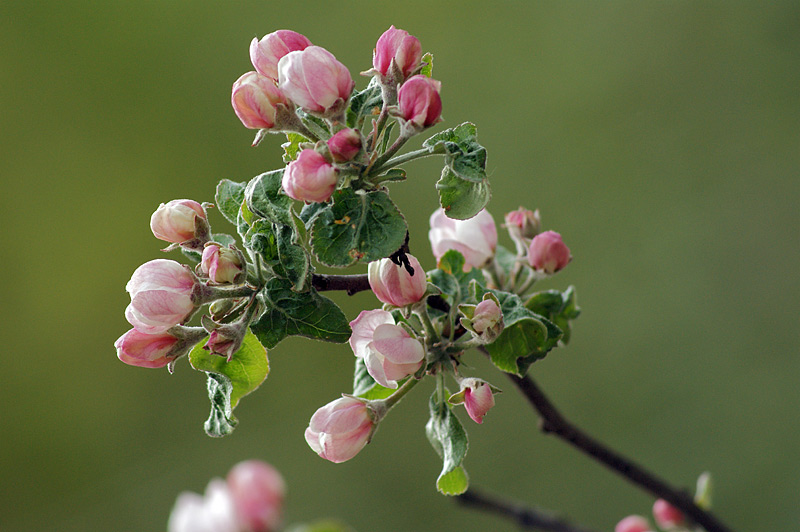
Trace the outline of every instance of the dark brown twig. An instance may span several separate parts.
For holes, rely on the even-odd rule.
[[[312,284],[315,289],[319,291],[330,291],[339,290],[346,291],[348,295],[352,295],[358,292],[370,289],[367,274],[345,275],[313,274],[312,280]]]
[[[595,532],[589,529],[570,524],[542,510],[525,506],[521,504],[502,500],[485,494],[470,487],[468,491],[455,498],[459,503],[471,507],[496,513],[515,521],[521,528],[551,532]]]

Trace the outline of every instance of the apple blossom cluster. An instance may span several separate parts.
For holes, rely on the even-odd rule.
[[[135,270],[126,288],[132,300],[124,315],[133,328],[115,342],[118,358],[129,365],[173,370],[177,359],[186,355],[193,369],[206,373],[211,412],[204,426],[209,436],[227,436],[238,423],[232,412],[241,398],[258,388],[270,372],[267,354],[289,335],[350,345],[353,357],[342,362],[354,366],[353,387],[312,414],[304,436],[311,450],[334,463],[352,459],[370,442],[387,413],[422,379],[435,381],[425,433],[444,464],[435,485],[442,494],[464,493],[468,480],[463,465],[468,439],[457,412],[482,425],[500,390],[485,377],[470,374],[465,354],[474,347],[482,351],[500,371],[523,376],[533,363],[570,340],[571,322],[579,315],[573,288],[535,291],[538,282],[553,277],[571,262],[571,252],[558,233],[543,230],[539,212],[520,208],[504,216],[511,250],[501,245],[495,220],[485,208],[490,198],[485,149],[478,143],[476,126],[467,122],[431,135],[417,149],[401,152],[408,141],[442,120],[441,83],[432,78],[432,59],[415,36],[392,26],[375,43],[366,87],[359,90],[349,71],[332,53],[294,31],[278,30],[250,43],[252,70],[232,84],[232,109],[245,127],[257,130],[254,146],[272,133],[285,135],[283,168],[268,171],[242,182],[221,180],[213,204],[184,199],[169,201],[153,212],[150,225],[153,236],[170,244],[163,252],[182,252],[183,262],[156,258]],[[391,198],[389,186],[410,179],[404,165],[429,155],[443,157],[442,175],[435,185],[414,185],[438,194],[440,207],[430,216],[430,254],[408,231],[406,220]],[[334,290],[353,292],[370,288],[377,300],[375,306],[349,318],[324,292]],[[368,273],[336,276],[315,273],[318,266],[344,268],[364,264]],[[207,212],[213,207],[234,227],[235,237],[210,226]],[[217,481],[207,497],[227,498]],[[436,267],[426,272],[421,263],[436,260]],[[192,505],[204,507],[195,495]]]

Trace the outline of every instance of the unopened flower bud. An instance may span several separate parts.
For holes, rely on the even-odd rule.
[[[362,146],[362,142],[360,133],[354,129],[346,128],[339,131],[330,138],[327,143],[331,156],[335,162],[341,163],[353,160],[361,150]]]
[[[277,66],[280,59],[291,51],[301,51],[313,44],[303,35],[290,30],[278,30],[265,36],[261,40],[254,38],[250,45],[250,56],[252,64],[260,74],[269,78],[275,82],[278,78],[278,71]]]
[[[172,200],[165,204],[161,204],[151,217],[150,226],[155,237],[165,241],[177,244],[181,244],[197,240],[201,246],[208,237],[209,231],[206,212],[202,205],[196,201],[185,199]]]
[[[166,366],[178,358],[184,355],[196,344],[206,336],[206,332],[200,328],[190,327],[176,328],[164,333],[148,334],[132,329],[123,334],[115,343],[118,358],[124,363],[134,366],[149,368],[158,368]]]
[[[399,89],[398,94],[399,115],[406,123],[406,127],[410,127],[417,132],[432,126],[441,120],[442,104],[440,95],[441,83],[437,81],[422,75],[415,75],[407,80]]]
[[[169,518],[168,527],[168,532],[242,532],[237,515],[232,495],[226,482],[218,478],[210,480],[204,496],[190,492],[183,492],[178,496]]]
[[[518,210],[509,212],[505,216],[505,226],[514,240],[523,239],[529,240],[535,237],[541,231],[541,220],[538,210],[532,211],[519,207]]]
[[[650,532],[652,529],[648,521],[643,517],[636,515],[632,515],[626,517],[617,523],[615,527],[615,532]]]
[[[339,463],[349,460],[359,453],[370,440],[377,423],[376,417],[364,401],[351,397],[346,396],[335,400],[317,410],[313,415],[305,432],[305,438],[309,446],[321,457],[335,463]]]
[[[231,100],[234,111],[246,128],[253,129],[281,129],[281,124],[276,120],[277,106],[281,105],[288,106],[286,98],[272,80],[256,72],[252,71],[244,74],[233,84]]]
[[[654,504],[652,509],[654,518],[657,525],[661,528],[667,530],[683,525],[686,522],[682,512],[663,499],[657,499]]]
[[[220,284],[231,283],[238,283],[242,281],[245,275],[245,267],[242,255],[234,249],[227,247],[221,247],[221,245],[212,242],[207,244],[203,251],[200,266],[202,273],[208,277],[210,281]]]
[[[377,383],[388,388],[398,388],[398,381],[416,372],[422,365],[425,353],[422,344],[401,327],[395,325],[393,317],[389,312],[381,310],[361,311],[357,318],[349,323],[353,331],[349,341],[351,347],[356,357],[363,359],[368,372]]]
[[[388,30],[381,35],[376,44],[373,56],[373,68],[384,77],[390,76],[390,68],[393,61],[400,74],[400,79],[394,79],[395,83],[400,84],[419,68],[422,56],[421,45],[418,39],[407,32],[396,28],[392,25]]]
[[[463,403],[471,419],[477,423],[482,424],[483,418],[490,409],[495,405],[494,394],[501,393],[499,389],[495,388],[487,382],[481,379],[471,378],[465,378],[460,380],[461,390],[448,399],[449,404],[459,404]]]
[[[286,487],[283,478],[275,468],[264,462],[257,460],[249,460],[236,464],[227,475],[227,483],[232,497],[238,520],[244,531],[251,532],[277,532],[281,527],[281,516]]]
[[[431,215],[429,237],[433,254],[438,261],[448,250],[452,249],[461,253],[465,259],[464,270],[468,271],[474,267],[483,267],[494,255],[497,244],[497,232],[495,223],[491,215],[485,209],[480,211],[477,215],[467,220],[455,220],[447,217],[443,209],[439,209]]]
[[[341,116],[355,84],[347,68],[334,57],[330,52],[319,46],[310,46],[301,51],[292,51],[281,58],[278,64],[278,86],[288,99],[307,111],[327,117]]]
[[[569,248],[563,242],[562,237],[558,233],[551,231],[546,231],[534,237],[529,247],[528,256],[528,262],[535,270],[543,272],[547,274],[552,274],[564,268],[572,259]]]
[[[407,254],[409,263],[415,274],[411,275],[403,264],[397,266],[391,259],[387,258],[371,262],[368,267],[368,278],[371,289],[380,301],[394,306],[401,307],[415,303],[421,300],[425,294],[427,287],[426,275],[419,262],[413,255]]]
[[[289,163],[284,172],[282,182],[284,192],[290,197],[297,200],[321,203],[328,200],[336,187],[338,179],[338,171],[323,156],[313,149],[303,149],[297,159]]]
[[[148,262],[136,269],[126,287],[132,299],[125,312],[126,318],[138,331],[148,334],[162,333],[185,320],[195,309],[193,293],[197,279],[188,268],[172,260],[158,259]]]

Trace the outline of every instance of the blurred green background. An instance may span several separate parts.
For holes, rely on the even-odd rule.
[[[473,120],[487,149],[494,196],[489,209],[497,220],[520,205],[541,210],[545,228],[559,231],[573,251],[574,262],[547,286],[576,285],[583,314],[575,326],[573,342],[530,369],[567,416],[596,436],[679,485],[690,487],[704,469],[714,473],[717,515],[737,530],[796,530],[800,522],[800,355],[798,330],[800,243],[800,2],[424,2],[415,0],[380,6],[374,2],[90,2],[3,2],[0,6],[0,163],[2,167],[2,336],[0,530],[14,531],[164,531],[170,508],[181,489],[198,491],[240,459],[260,458],[276,464],[288,481],[287,523],[338,516],[360,531],[517,530],[511,523],[462,507],[434,491],[440,463],[423,434],[429,385],[423,385],[384,421],[372,444],[350,463],[331,465],[307,449],[302,433],[312,412],[350,388],[353,356],[347,347],[290,339],[270,352],[272,372],[265,384],[238,407],[239,428],[228,439],[210,440],[201,429],[208,412],[204,377],[181,360],[175,374],[126,366],[116,359],[112,343],[129,328],[122,313],[129,300],[123,287],[137,265],[161,255],[147,223],[158,203],[185,197],[211,202],[218,179],[244,180],[280,165],[280,138],[271,135],[257,149],[229,106],[231,82],[249,69],[248,42],[281,27],[295,29],[333,52],[355,75],[369,68],[375,39],[391,24],[412,32],[435,57],[434,75],[443,85],[445,128]],[[472,443],[465,463],[474,486],[554,510],[603,531],[629,513],[649,513],[651,498],[565,445],[536,431],[536,417],[502,377],[474,353],[468,361],[505,391],[481,427],[462,416]],[[410,222],[412,249],[427,268],[435,266],[425,238],[441,161],[425,160],[408,166],[410,181],[393,187],[393,195]],[[372,294],[335,295],[350,317],[377,304]]]

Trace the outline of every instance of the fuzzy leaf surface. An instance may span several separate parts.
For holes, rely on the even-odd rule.
[[[487,205],[491,197],[491,190],[487,178],[477,182],[464,180],[458,177],[449,167],[444,166],[440,180],[436,182],[436,188],[439,194],[440,204],[448,217],[461,220],[471,218]]]
[[[465,492],[468,487],[468,478],[466,472],[461,465],[466,455],[468,444],[467,436],[459,420],[452,412],[446,402],[439,401],[438,394],[435,390],[429,401],[430,418],[426,425],[426,434],[432,446],[443,460],[443,468],[437,480],[437,490],[446,495],[458,495]]]
[[[291,214],[293,200],[287,196],[281,193],[282,187],[282,178],[284,169],[278,169],[254,177],[247,185],[245,192],[245,199],[249,210],[258,216],[274,223],[291,226],[293,225],[293,218]]]
[[[223,179],[217,185],[215,197],[215,206],[226,219],[236,226],[240,207],[244,200],[245,183],[238,183],[227,179]]]
[[[450,169],[451,173],[460,179],[476,183],[481,183],[487,180],[485,171],[487,156],[486,149],[477,142],[477,128],[473,123],[465,122],[458,126],[439,133],[429,138],[423,143],[423,147],[427,148],[432,152],[439,152],[444,151],[445,157],[445,167]]]

